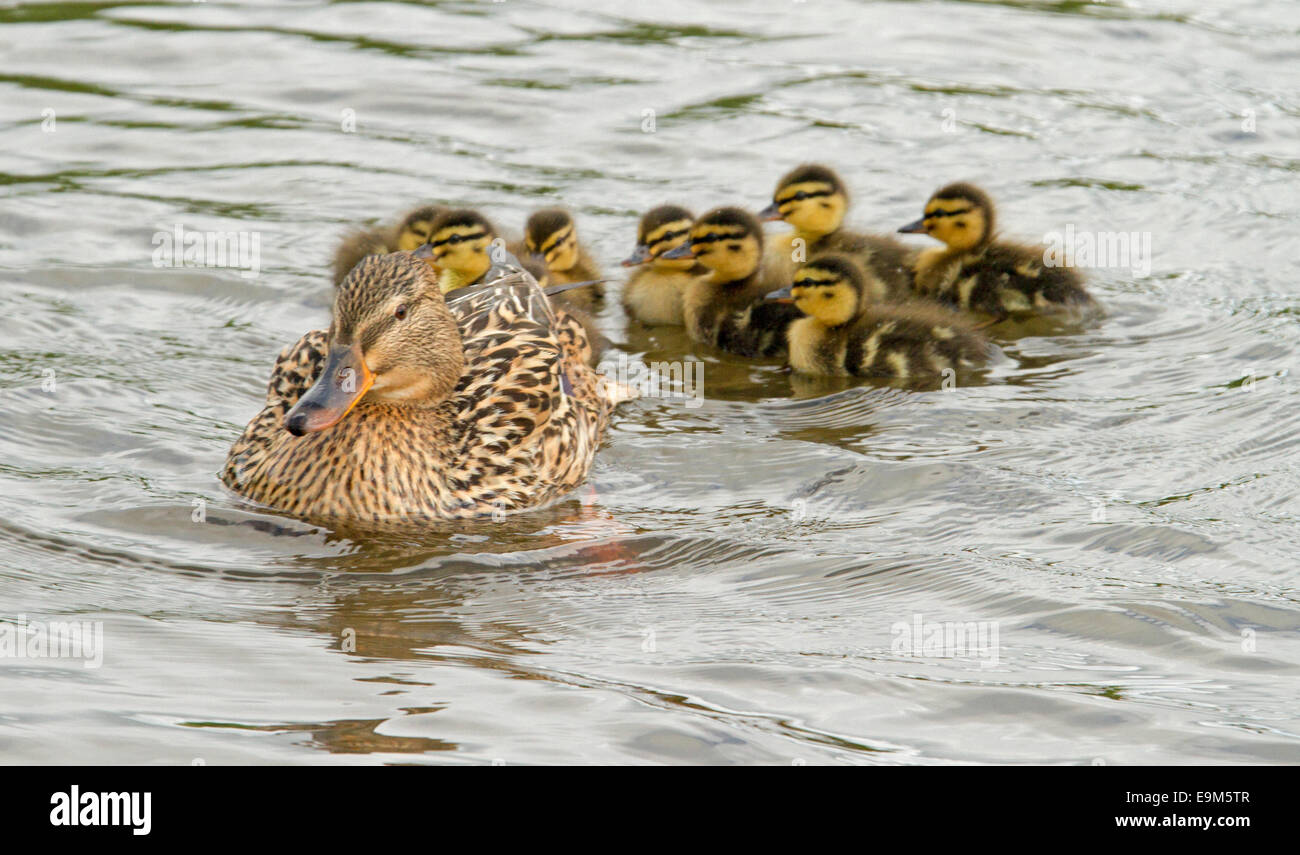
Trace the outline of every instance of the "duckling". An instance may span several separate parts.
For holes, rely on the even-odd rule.
[[[842,227],[849,203],[847,187],[837,173],[825,166],[817,164],[803,164],[780,178],[773,195],[773,202],[759,214],[766,221],[783,220],[796,230],[773,241],[764,260],[764,283],[774,289],[788,285],[798,264],[824,253],[838,253],[852,256],[871,273],[869,286],[879,289],[878,299],[903,299],[912,295],[912,274],[907,263],[911,250],[893,236],[852,232]],[[803,239],[803,253],[797,256],[795,240]]]
[[[533,212],[526,221],[523,246],[527,254],[545,266],[550,284],[561,285],[601,279],[601,274],[598,265],[579,241],[575,221],[569,212],[561,208],[548,208]],[[592,311],[604,295],[603,284],[598,281],[589,285],[564,291],[560,302]]]
[[[785,328],[799,315],[790,305],[762,300],[765,290],[760,281],[760,263],[763,256],[763,237],[760,223],[754,216],[739,208],[721,207],[706,213],[692,225],[689,242],[660,254],[661,258],[672,260],[695,258],[709,273],[690,282],[683,296],[683,314],[688,334],[697,343],[712,345],[743,356],[782,356],[785,350]]]
[[[871,301],[870,275],[849,256],[828,254],[806,264],[797,271],[791,287],[768,296],[775,299],[791,299],[803,316],[790,325],[787,332],[789,363],[794,371],[805,374],[841,376],[853,375],[889,377],[902,380],[933,377],[948,369],[977,366],[988,360],[989,344],[969,321],[948,309],[924,303],[879,304]]]
[[[420,206],[409,212],[396,225],[384,226],[358,230],[345,236],[335,252],[332,264],[332,279],[336,288],[361,258],[371,254],[383,254],[395,251],[410,251],[427,242],[433,221],[447,209],[437,205]]]
[[[330,329],[310,332],[282,352],[273,369],[265,405],[231,448],[221,480],[251,500],[300,517],[364,523],[462,518],[534,508],[562,497],[585,480],[613,408],[627,392],[605,382],[586,365],[584,330],[560,309],[554,309],[533,279],[521,270],[445,299],[436,272],[413,252],[363,257],[336,292]]]
[[[945,247],[926,249],[913,259],[917,292],[949,305],[988,314],[1000,320],[1009,316],[1090,311],[1100,307],[1085,289],[1081,275],[1073,268],[1044,266],[1042,248],[997,239],[995,207],[987,193],[970,183],[958,182],[941,188],[929,198],[922,218],[899,229],[903,233],[925,233],[944,243]]]
[[[489,249],[497,237],[497,231],[490,221],[476,210],[457,209],[444,212],[432,222],[428,243],[431,249],[430,261],[442,271],[440,285],[444,294],[456,289],[479,283],[493,264]]]
[[[663,254],[689,241],[694,218],[690,211],[677,205],[661,205],[644,214],[638,225],[636,246],[632,254],[622,262],[623,266],[637,268],[629,277],[623,289],[622,302],[627,314],[646,325],[684,326],[683,296],[690,283],[709,271],[692,258],[664,259]]]

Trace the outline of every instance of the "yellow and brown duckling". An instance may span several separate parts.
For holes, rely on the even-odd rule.
[[[772,239],[764,261],[764,283],[775,289],[788,285],[798,264],[824,253],[841,253],[855,258],[870,274],[883,299],[905,299],[911,295],[913,277],[907,261],[912,251],[894,236],[854,232],[842,227],[849,205],[848,189],[840,176],[828,167],[817,164],[805,164],[794,169],[780,179],[773,194],[773,202],[759,214],[766,221],[782,220],[794,227],[793,233]]]
[[[664,259],[694,259],[709,272],[689,284],[683,296],[683,313],[687,332],[695,342],[714,346],[744,356],[781,356],[785,351],[785,329],[798,314],[787,304],[763,300],[766,290],[759,276],[764,247],[761,224],[751,213],[735,207],[720,207],[705,214],[692,225],[689,242],[662,254]]]
[[[355,265],[366,255],[414,250],[428,241],[434,220],[448,209],[437,205],[420,206],[409,212],[396,224],[358,230],[345,236],[336,250],[332,263],[332,280],[335,286],[339,285]]]
[[[872,301],[868,274],[849,256],[829,254],[813,260],[799,269],[790,288],[768,295],[775,300],[792,300],[803,316],[791,323],[787,332],[789,364],[794,371],[811,375],[888,377],[900,380],[933,379],[946,371],[982,365],[989,356],[989,344],[968,319],[948,309],[923,302],[881,304]]]
[[[622,262],[622,266],[635,268],[623,288],[622,302],[629,316],[649,326],[681,326],[685,323],[683,305],[684,295],[690,284],[709,271],[692,257],[677,259],[663,258],[664,254],[689,242],[694,216],[688,209],[675,205],[662,205],[644,213],[638,225],[636,246],[632,254]]]
[[[603,283],[598,281],[601,277],[599,266],[579,241],[576,224],[571,214],[562,208],[547,208],[533,212],[526,222],[522,249],[521,258],[527,256],[545,267],[549,285],[562,285],[589,281],[593,284],[567,290],[558,296],[560,302],[577,306],[588,311],[594,310],[604,295]]]
[[[462,518],[529,509],[560,498],[584,481],[613,407],[623,397],[587,367],[585,332],[561,309],[554,309],[533,279],[521,271],[445,299],[435,271],[411,252],[364,257],[337,290],[329,330],[312,331],[282,352],[274,367],[265,404],[231,448],[221,479],[232,489],[257,502],[301,517],[365,523]]]
[[[430,249],[429,260],[441,270],[440,285],[444,294],[454,290],[479,283],[492,265],[490,249],[498,234],[492,223],[478,211],[467,209],[446,210],[433,221],[428,241]]]
[[[999,319],[1012,316],[1088,313],[1100,308],[1085,288],[1081,275],[1071,267],[1045,267],[1043,248],[998,239],[996,212],[989,195],[971,183],[959,182],[945,186],[932,195],[925,206],[922,218],[899,229],[903,233],[925,233],[946,245],[918,253],[913,260],[916,292],[957,308],[985,313]]]

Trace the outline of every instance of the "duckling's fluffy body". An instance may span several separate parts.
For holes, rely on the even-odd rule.
[[[694,218],[690,210],[674,205],[663,205],[648,211],[639,221],[636,250],[623,264],[634,268],[624,286],[622,297],[623,306],[630,316],[648,326],[683,326],[685,322],[683,296],[693,282],[709,271],[692,258],[671,260],[660,256],[689,241]]]
[[[779,180],[770,206],[761,213],[766,220],[781,219],[794,227],[794,232],[778,236],[770,241],[763,261],[763,283],[770,290],[787,286],[800,264],[825,254],[839,254],[851,256],[870,274],[870,285],[879,291],[873,296],[880,301],[905,299],[912,295],[911,249],[893,236],[855,232],[842,226],[850,202],[847,187],[836,172],[820,164],[805,164],[794,169]]]
[[[1073,267],[1046,267],[1043,248],[1008,241],[996,237],[996,212],[988,193],[973,185],[961,181],[938,190],[928,201],[922,218],[899,231],[928,234],[946,245],[918,252],[913,261],[916,292],[947,305],[1000,318],[1014,316],[1093,312],[1100,308],[1085,288],[1082,276]]]
[[[867,283],[869,276],[848,256],[825,255],[798,270],[790,292],[803,316],[791,323],[787,332],[789,365],[801,374],[887,377],[899,380],[930,378],[952,369],[978,366],[987,360],[990,345],[968,320],[945,308],[915,301],[897,304],[873,303]]]
[[[589,356],[584,330],[561,310],[554,310],[535,283],[523,273],[444,299],[432,269],[404,252],[363,259],[338,290],[330,331],[312,331],[282,352],[273,370],[264,407],[231,448],[222,478],[229,487],[255,501],[298,516],[359,522],[411,521],[470,517],[537,507],[565,495],[585,479],[616,399],[586,363]],[[354,400],[346,401],[344,376],[321,376],[352,356]]]
[[[785,330],[798,314],[789,305],[763,301],[766,290],[759,274],[763,245],[761,226],[753,216],[739,208],[724,207],[708,212],[693,225],[690,243],[669,253],[668,257],[688,251],[710,273],[691,281],[683,296],[683,312],[688,333],[694,342],[710,345],[742,356],[775,357],[785,355]]]
[[[579,240],[575,219],[567,210],[560,208],[547,208],[533,212],[526,221],[523,241],[512,251],[521,258],[528,256],[543,264],[547,271],[549,284],[560,285],[601,279],[601,272],[598,264]],[[556,296],[556,302],[591,312],[597,309],[604,296],[603,282],[593,282],[593,284],[565,291]]]

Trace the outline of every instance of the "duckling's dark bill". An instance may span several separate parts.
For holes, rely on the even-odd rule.
[[[792,289],[787,287],[776,290],[770,292],[765,295],[765,300],[783,303],[793,303]]]
[[[777,221],[783,218],[778,204],[774,202],[759,212],[758,217],[761,221]]]
[[[898,229],[898,233],[925,233],[925,218],[923,217]]]
[[[364,364],[359,345],[348,347],[335,345],[330,348],[325,369],[317,381],[284,417],[284,428],[297,437],[307,433],[323,430],[337,424],[366,393],[374,382],[374,377]]]
[[[625,267],[633,267],[647,262],[652,258],[648,246],[644,244],[640,244],[634,250],[632,254],[621,262],[621,265]]]
[[[694,246],[690,243],[686,243],[666,252],[662,253],[659,257],[663,259],[674,260],[689,259],[695,257]]]

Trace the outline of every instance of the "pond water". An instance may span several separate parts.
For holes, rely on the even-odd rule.
[[[0,656],[0,763],[617,763],[621,764],[1300,763],[1300,377],[1300,284],[1300,7],[1291,0],[1076,2],[614,2],[285,2],[6,2],[0,17],[0,616],[12,628],[82,620],[102,630],[101,660]],[[648,396],[617,413],[588,485],[557,507],[507,520],[375,537],[259,512],[216,480],[228,446],[259,406],[275,353],[329,317],[328,257],[341,232],[430,200],[479,207],[516,232],[530,208],[561,202],[577,212],[585,240],[610,272],[632,247],[637,215],[660,203],[764,205],[779,174],[805,160],[837,166],[854,189],[853,224],[888,231],[914,219],[931,190],[953,179],[977,180],[997,197],[1005,231],[1036,243],[1053,230],[1149,234],[1150,257],[1087,271],[1107,317],[1082,329],[997,328],[1004,360],[948,390],[805,381],[766,363],[701,352],[674,331],[629,329],[615,299],[599,319],[618,362],[703,360],[702,402]],[[255,235],[259,270],[155,267],[155,234],[177,229]]]

